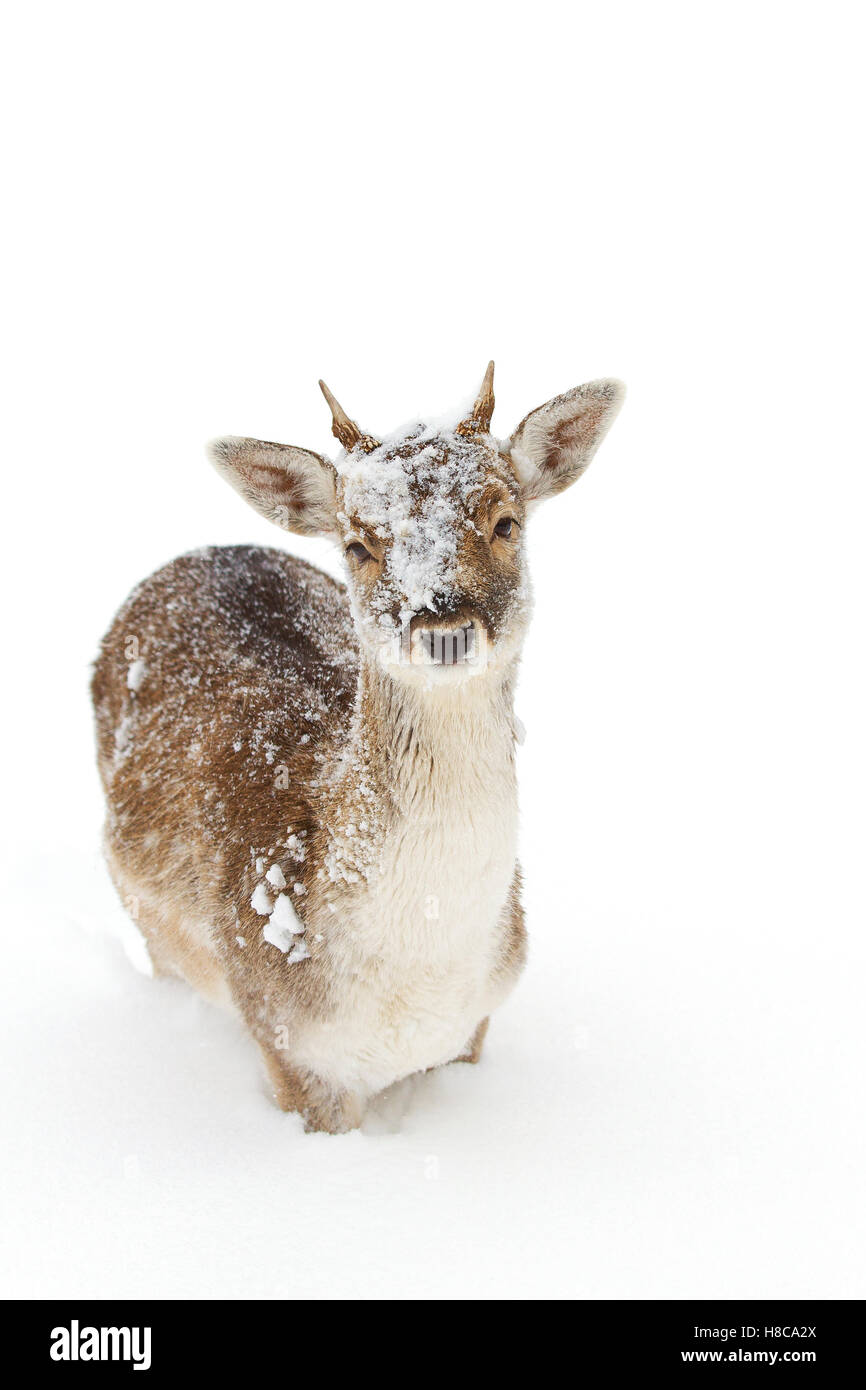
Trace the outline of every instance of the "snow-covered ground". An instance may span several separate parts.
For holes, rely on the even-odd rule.
[[[714,919],[703,927],[719,942],[716,956],[666,912],[574,904],[580,931],[560,898],[563,886],[531,892],[534,950],[526,981],[492,1026],[484,1061],[406,1081],[385,1098],[359,1134],[311,1137],[268,1102],[253,1049],[236,1023],[173,982],[152,982],[132,969],[119,945],[87,930],[112,918],[110,891],[84,853],[57,860],[16,909],[15,949],[3,969],[3,1292],[6,1296],[323,1297],[683,1297],[850,1296],[862,1284],[863,1234],[854,1203],[862,1177],[862,1140],[848,1112],[861,1086],[853,1033],[860,986],[850,979],[832,1031],[818,999],[815,956],[779,929],[752,945]],[[74,921],[69,898],[79,890],[87,921]],[[49,881],[69,884],[64,902]]]

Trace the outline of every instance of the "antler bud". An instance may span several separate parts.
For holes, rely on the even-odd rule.
[[[348,417],[323,380],[319,380],[319,385],[332,413],[332,432],[347,452],[358,446],[366,452],[370,452],[379,446],[379,442],[371,436],[362,433],[356,423]]]
[[[456,433],[469,437],[489,432],[490,425],[495,403],[493,388],[494,362],[490,360],[481,387],[480,392],[469,416],[457,426]]]

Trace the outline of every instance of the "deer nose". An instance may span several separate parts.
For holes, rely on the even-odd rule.
[[[475,658],[477,647],[477,635],[474,622],[469,621],[456,628],[441,629],[434,627],[420,628],[418,635],[420,645],[427,662],[434,665],[451,666],[466,662],[470,662]]]

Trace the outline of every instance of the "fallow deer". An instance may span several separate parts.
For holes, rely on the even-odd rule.
[[[380,441],[360,431],[323,384],[341,449],[335,461],[305,449],[230,436],[210,445],[212,463],[257,511],[286,530],[332,538],[346,556],[346,586],[282,550],[243,545],[199,550],[173,561],[133,591],[102,643],[93,678],[99,764],[107,798],[106,853],[113,880],[144,935],[156,972],[179,975],[205,995],[238,1011],[261,1050],[275,1097],[282,1108],[301,1112],[308,1129],[341,1132],[360,1125],[367,1101],[399,1078],[455,1060],[478,1061],[489,1016],[512,990],[524,962],[525,940],[517,859],[514,686],[531,604],[524,531],[533,504],[568,488],[584,471],[621,405],[623,387],[611,379],[579,386],[531,412],[504,443],[492,437],[493,363],[471,411],[449,427],[414,423]]]

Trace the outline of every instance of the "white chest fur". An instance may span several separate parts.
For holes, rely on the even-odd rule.
[[[387,833],[377,871],[366,886],[343,898],[328,935],[336,1005],[332,1019],[306,1023],[293,1051],[295,1059],[335,1085],[371,1094],[406,1074],[450,1060],[461,1053],[481,1020],[498,1004],[510,986],[492,978],[507,927],[506,906],[516,863],[517,807],[510,728],[495,724],[467,742],[465,729],[450,747],[440,748],[428,784],[412,789],[410,813],[398,816]]]

